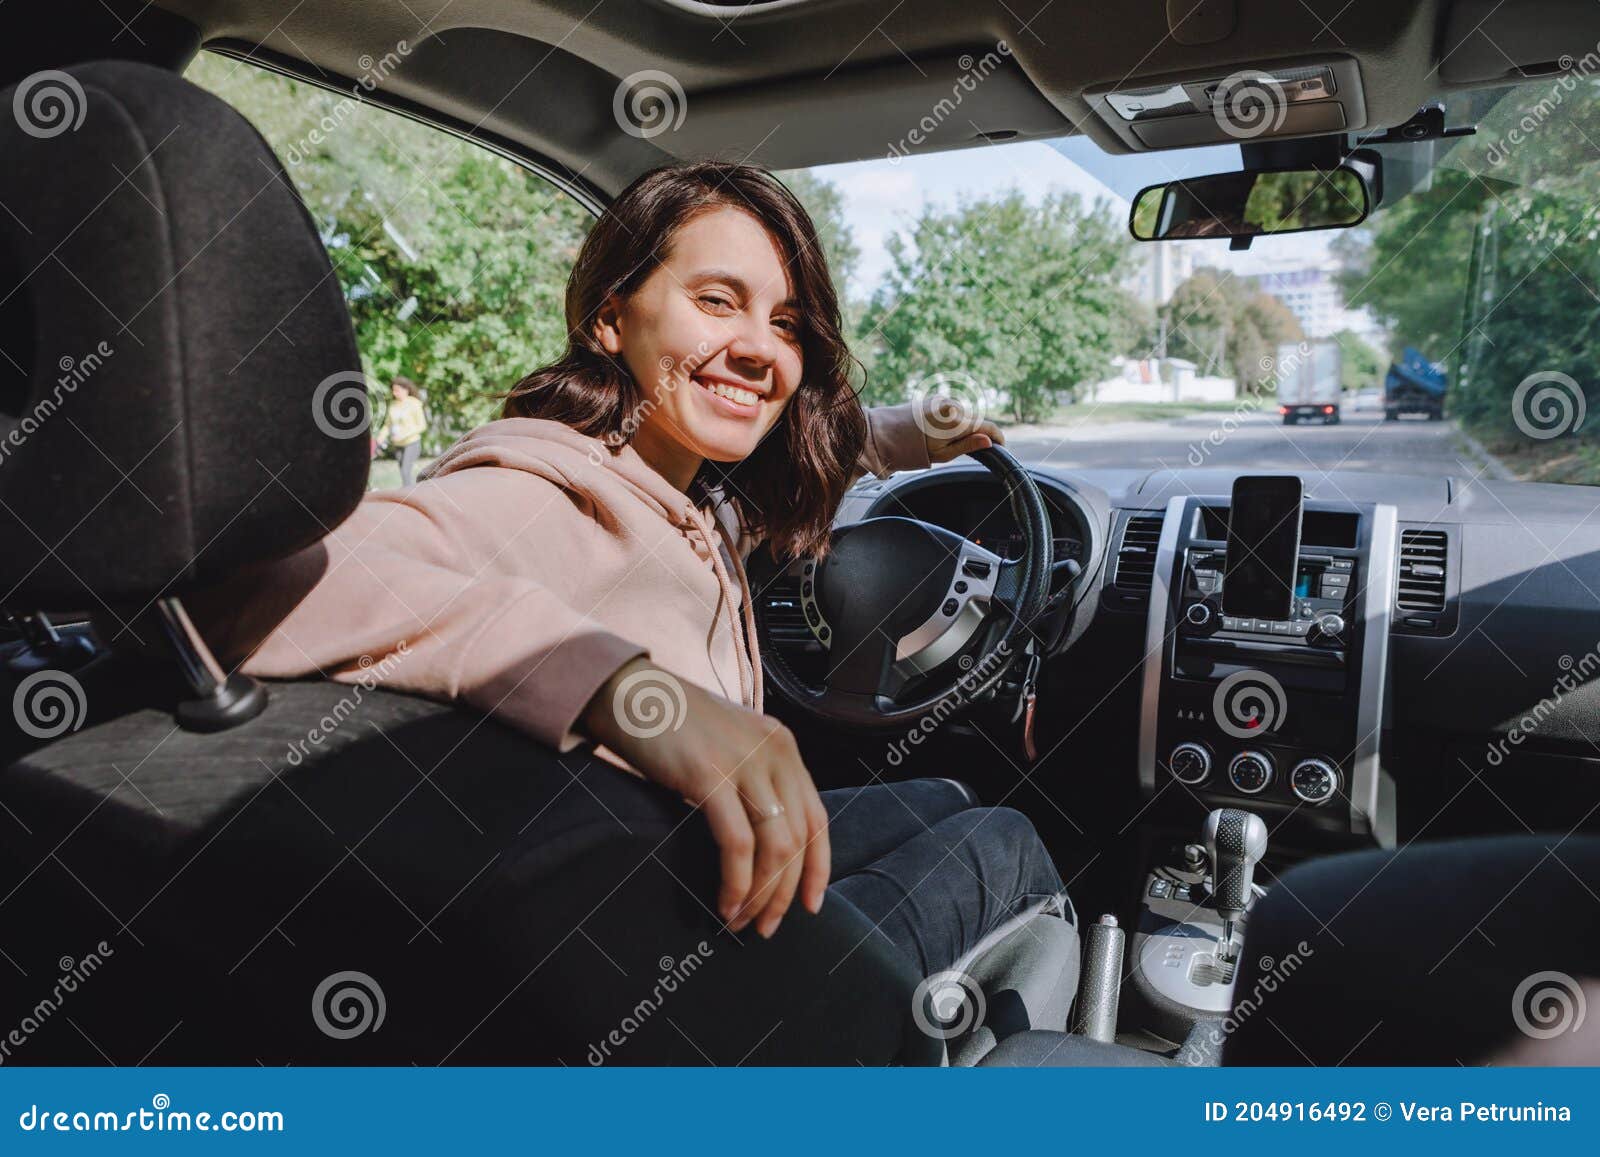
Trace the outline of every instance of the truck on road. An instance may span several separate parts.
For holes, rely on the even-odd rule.
[[[1395,421],[1405,413],[1421,413],[1429,420],[1442,420],[1447,381],[1444,370],[1415,349],[1407,347],[1399,362],[1391,364],[1385,380],[1384,399],[1384,416],[1386,421]]]
[[[1305,420],[1318,420],[1329,425],[1340,422],[1342,352],[1336,340],[1314,341],[1279,345],[1274,369],[1280,413],[1285,425],[1293,425]]]

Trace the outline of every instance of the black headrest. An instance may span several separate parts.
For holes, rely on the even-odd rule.
[[[360,502],[370,461],[361,366],[340,286],[309,215],[279,162],[252,126],[220,100],[167,71],[128,62],[97,62],[32,76],[0,95],[0,387],[0,606],[15,610],[83,608],[168,594],[217,581],[250,563],[286,555],[320,538]]]

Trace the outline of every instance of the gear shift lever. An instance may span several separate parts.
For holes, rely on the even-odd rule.
[[[1204,842],[1211,869],[1213,905],[1223,921],[1223,930],[1218,942],[1218,958],[1227,961],[1235,960],[1239,947],[1235,924],[1248,908],[1252,895],[1254,869],[1266,852],[1269,837],[1264,822],[1255,814],[1237,809],[1217,809],[1209,813],[1204,828]]]

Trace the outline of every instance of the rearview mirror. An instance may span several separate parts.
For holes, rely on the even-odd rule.
[[[1366,178],[1356,167],[1347,164],[1333,169],[1249,170],[1190,178],[1144,188],[1134,200],[1129,229],[1136,240],[1149,241],[1194,238],[1230,238],[1351,227],[1366,219],[1374,201]]]

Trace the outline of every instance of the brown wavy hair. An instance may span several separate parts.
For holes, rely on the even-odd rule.
[[[748,164],[702,162],[658,167],[632,182],[599,218],[582,245],[565,290],[568,348],[558,360],[527,375],[506,393],[501,416],[553,419],[603,441],[614,450],[631,441],[635,427],[628,420],[648,399],[621,359],[606,353],[592,333],[593,319],[613,296],[625,302],[668,256],[677,230],[702,213],[725,206],[744,210],[764,225],[783,257],[801,314],[802,379],[777,422],[749,456],[733,464],[706,460],[690,486],[690,497],[699,503],[714,498],[731,504],[749,533],[766,537],[779,557],[826,554],[829,528],[867,439],[867,419],[849,375],[858,364],[844,340],[838,299],[813,223],[795,196],[770,173]]]

